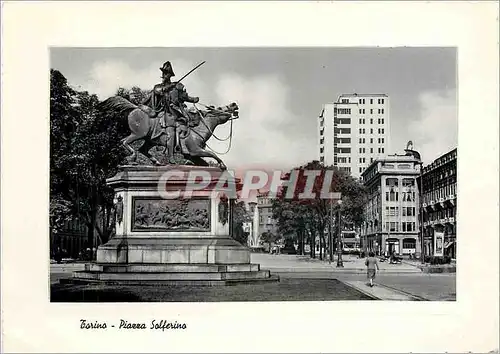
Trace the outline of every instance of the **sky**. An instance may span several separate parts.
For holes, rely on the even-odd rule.
[[[240,118],[234,122],[232,144],[229,153],[220,156],[229,168],[245,168],[256,166],[277,169],[290,169],[317,158],[317,120],[324,104],[333,102],[341,93],[384,93],[390,96],[391,142],[391,154],[402,152],[410,139],[426,164],[457,146],[458,137],[456,52],[455,48],[438,48],[318,47],[198,48],[51,48],[51,68],[59,70],[74,88],[97,94],[101,100],[114,95],[119,87],[139,86],[143,89],[150,89],[161,80],[160,68],[165,61],[171,61],[177,80],[202,61],[207,62],[183,80],[189,95],[199,97],[203,104],[224,105],[235,102],[239,105]],[[212,138],[207,144],[216,151],[223,152],[227,150],[227,142],[220,142]],[[216,129],[215,133],[220,139],[229,136],[229,123]]]

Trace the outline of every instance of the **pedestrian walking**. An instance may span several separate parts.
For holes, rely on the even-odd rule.
[[[378,262],[373,252],[370,252],[368,258],[366,259],[365,264],[367,267],[367,276],[370,282],[370,287],[373,287],[373,281],[376,275],[376,270],[379,270],[379,267]]]

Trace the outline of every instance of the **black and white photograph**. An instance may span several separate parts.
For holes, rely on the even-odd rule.
[[[457,50],[451,47],[335,48],[235,48],[50,48],[51,130],[50,221],[51,301],[286,301],[351,300],[456,301],[457,228]],[[236,193],[231,196],[219,182],[232,175]],[[323,199],[320,187],[339,195]],[[179,192],[178,198],[166,198],[163,192]],[[174,180],[163,175],[178,172]]]
[[[1,178],[1,352],[381,352],[498,352],[498,233],[498,88],[498,3],[372,1],[298,2],[204,1],[27,2],[2,1]]]

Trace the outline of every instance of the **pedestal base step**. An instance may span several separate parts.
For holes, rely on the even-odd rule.
[[[116,264],[112,263],[108,264],[104,263],[91,263],[89,264],[85,264],[85,271],[90,272],[119,273],[210,273],[233,272],[255,272],[260,270],[260,264]]]
[[[267,278],[257,278],[235,279],[213,280],[144,280],[113,280],[115,281],[107,280],[105,281],[101,280],[83,279],[77,278],[63,279],[59,280],[61,284],[86,285],[120,286],[157,286],[155,287],[164,286],[231,286],[248,284],[249,285],[268,283],[275,283],[280,281],[279,276],[275,275],[271,275]]]
[[[279,281],[278,277],[272,276],[268,270],[260,270],[260,264],[125,264],[121,265],[117,264],[111,264],[94,263],[85,265],[85,270],[73,272],[72,279],[61,281],[65,283],[82,284],[136,285],[225,285],[260,282]]]

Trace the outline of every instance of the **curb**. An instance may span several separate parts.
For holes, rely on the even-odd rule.
[[[382,284],[378,283],[374,283],[380,286],[390,290],[401,294],[409,297],[415,301],[431,301],[427,299],[417,295],[412,294],[396,288]]]
[[[377,297],[372,294],[368,293],[365,291],[353,285],[347,283],[338,279],[336,280],[349,287],[367,296],[372,300],[383,300]]]
[[[323,268],[278,268],[266,267],[266,269],[274,272],[285,273],[300,273],[323,272],[329,272],[339,274],[366,274],[366,269],[356,268]],[[422,274],[421,270],[399,270],[396,269],[392,270],[382,270],[382,273],[377,274]]]

